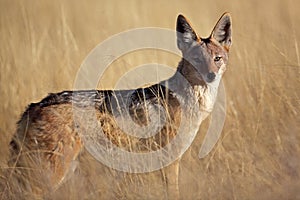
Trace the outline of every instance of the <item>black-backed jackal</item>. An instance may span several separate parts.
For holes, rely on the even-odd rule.
[[[18,123],[17,130],[13,137],[11,143],[9,164],[12,168],[10,179],[16,178],[19,185],[15,187],[14,192],[22,192],[26,190],[41,195],[45,192],[57,188],[72,168],[72,163],[78,156],[84,145],[82,134],[93,134],[101,129],[106,137],[115,145],[129,152],[144,152],[155,151],[165,146],[176,136],[178,127],[184,122],[181,118],[182,112],[186,112],[182,107],[181,101],[189,103],[195,101],[199,107],[199,113],[193,113],[197,117],[184,126],[189,126],[191,131],[197,131],[202,120],[212,111],[217,94],[219,82],[226,68],[231,41],[231,16],[226,12],[216,24],[209,38],[200,38],[193,29],[185,17],[180,14],[177,19],[177,45],[182,53],[182,58],[174,75],[169,79],[147,87],[134,90],[122,90],[118,91],[110,90],[68,91],[49,95],[40,102],[30,104]],[[127,109],[129,117],[140,126],[146,126],[149,120],[155,120],[154,116],[158,116],[157,106],[162,107],[168,115],[165,119],[164,123],[157,134],[146,138],[139,138],[125,133],[116,122],[112,103],[121,100],[127,103],[119,106],[116,112],[123,113],[119,110]],[[168,195],[178,197],[178,161],[171,175],[167,175]],[[89,110],[92,110],[98,124],[97,126],[89,122]],[[81,119],[75,119],[74,108],[80,113]],[[183,77],[186,82],[181,82],[179,77]],[[185,137],[189,137],[188,132]]]

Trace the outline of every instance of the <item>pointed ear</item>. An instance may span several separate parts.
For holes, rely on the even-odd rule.
[[[177,19],[177,24],[176,28],[177,34],[177,45],[179,49],[183,52],[187,50],[193,43],[199,40],[198,36],[197,35],[191,26],[188,21],[183,15],[179,15]]]
[[[232,43],[231,32],[232,34],[232,22],[231,17],[229,13],[224,13],[219,20],[215,26],[212,32],[210,37],[215,39],[216,40],[228,50],[229,50],[230,47]]]

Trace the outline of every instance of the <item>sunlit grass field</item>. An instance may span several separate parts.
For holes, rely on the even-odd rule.
[[[295,0],[282,1],[278,0],[228,1],[156,1],[32,1],[0,0],[0,124],[0,169],[0,199],[5,199],[4,193],[8,193],[13,185],[6,185],[7,178],[3,175],[8,170],[7,161],[9,154],[9,142],[16,128],[16,123],[29,103],[39,101],[49,93],[72,90],[76,75],[84,59],[95,46],[113,35],[133,28],[156,27],[174,29],[177,15],[182,12],[189,19],[200,36],[204,37],[208,36],[219,17],[226,11],[231,13],[233,21],[233,45],[231,49],[229,65],[223,80],[225,86],[227,107],[225,124],[219,141],[207,157],[199,159],[198,155],[209,121],[204,122],[194,142],[181,159],[179,179],[180,198],[188,199],[300,199],[300,99],[299,95],[300,81],[300,23],[299,2]],[[48,195],[48,199],[166,199],[166,185],[160,171],[144,174],[129,174],[116,172],[99,163],[84,151],[80,157],[77,171],[56,191]],[[111,65],[99,83],[99,89],[113,88],[120,77],[138,65],[154,62],[176,67],[180,58],[165,52],[152,50],[142,50],[125,55]],[[12,197],[19,198],[19,194],[8,194]]]

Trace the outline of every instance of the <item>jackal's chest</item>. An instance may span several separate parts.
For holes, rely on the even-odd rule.
[[[218,87],[216,86],[211,86],[209,85],[205,87],[201,86],[194,86],[194,92],[197,99],[199,103],[201,114],[202,112],[202,117],[203,119],[207,117],[209,113],[213,112],[212,111],[217,98]]]

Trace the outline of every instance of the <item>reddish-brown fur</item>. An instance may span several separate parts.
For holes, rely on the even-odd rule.
[[[156,84],[147,88],[137,90],[132,98],[133,102],[144,102],[143,98],[138,98],[143,92],[148,95],[145,101],[150,104],[158,104],[164,107],[168,114],[166,124],[155,136],[143,139],[128,135],[119,128],[112,113],[110,101],[115,91],[68,91],[56,94],[51,94],[40,102],[30,105],[22,116],[18,124],[17,130],[11,142],[11,154],[9,165],[13,167],[9,175],[10,180],[15,178],[20,186],[15,191],[21,193],[25,191],[41,195],[58,187],[72,168],[73,163],[84,146],[82,134],[93,134],[98,130],[89,128],[89,123],[96,109],[96,118],[106,137],[116,145],[129,152],[149,152],[163,147],[170,142],[177,133],[178,126],[181,122],[180,115],[184,111],[173,93],[159,84]],[[177,22],[178,40],[178,46],[183,54],[183,58],[178,67],[177,73],[166,82],[176,81],[176,74],[183,75],[189,83],[193,87],[191,97],[197,96],[201,112],[200,123],[211,110],[216,94],[211,92],[210,87],[219,87],[210,85],[210,82],[214,82],[214,76],[222,75],[225,70],[228,59],[228,51],[231,44],[231,20],[229,14],[224,14],[217,24],[209,38],[205,39],[199,38],[195,33],[186,19],[180,15]],[[147,108],[134,103],[130,106],[132,119],[141,126],[148,125]],[[171,176],[167,177],[170,198],[179,196],[176,176],[178,172],[178,165]],[[186,41],[181,37],[184,33],[188,33]],[[75,116],[74,109],[81,114]],[[223,30],[226,35],[221,35]]]

